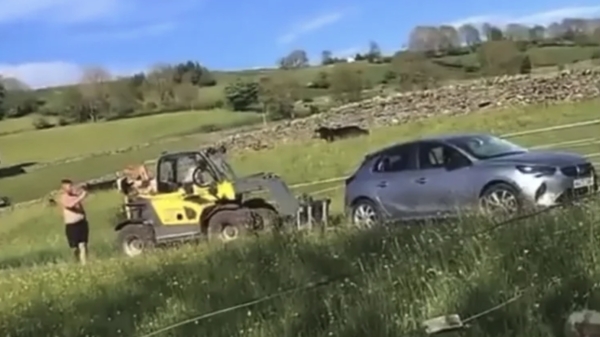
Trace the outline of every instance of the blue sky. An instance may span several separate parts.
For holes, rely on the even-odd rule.
[[[489,21],[498,24],[509,22],[534,23],[548,23],[566,17],[588,17],[600,16],[600,6],[596,0],[569,1],[565,0],[494,1],[468,0],[457,1],[427,0],[382,1],[336,0],[315,1],[257,0],[251,1],[207,0],[0,0],[0,74],[18,77],[34,87],[53,85],[77,81],[83,65],[102,65],[118,75],[126,75],[158,63],[197,60],[212,69],[236,69],[273,66],[277,58],[296,48],[303,48],[317,61],[322,50],[327,49],[340,56],[366,49],[370,40],[378,42],[384,51],[395,51],[402,47],[411,28],[415,25]]]

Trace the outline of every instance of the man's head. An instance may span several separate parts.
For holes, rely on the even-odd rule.
[[[73,183],[70,179],[62,179],[61,182],[61,190],[64,192],[68,193],[72,193],[74,192],[74,188]]]

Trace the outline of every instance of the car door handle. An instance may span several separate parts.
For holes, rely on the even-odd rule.
[[[386,181],[382,181],[378,183],[377,186],[381,188],[384,188],[388,186],[388,182]]]
[[[421,184],[425,184],[427,181],[427,179],[423,177],[421,178],[419,178],[415,180],[416,183]]]

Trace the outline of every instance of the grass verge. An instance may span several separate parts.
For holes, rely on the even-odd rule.
[[[362,232],[344,230],[333,233],[258,238],[228,246],[189,246],[136,259],[98,261],[84,268],[73,265],[12,270],[0,273],[0,330],[9,336],[142,336],[179,321],[313,282],[335,279],[323,287],[275,298],[263,303],[181,326],[158,336],[385,336],[418,335],[420,321],[443,314],[458,313],[464,318],[481,312],[522,293],[519,300],[472,322],[472,327],[460,336],[512,336],[523,337],[557,335],[562,332],[565,317],[575,309],[600,306],[600,293],[595,281],[600,276],[598,266],[599,212],[598,203],[561,212],[557,212],[481,233],[489,225],[484,220],[467,219],[453,225],[420,227],[404,226],[389,230]]]

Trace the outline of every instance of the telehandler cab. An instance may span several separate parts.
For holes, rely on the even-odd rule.
[[[255,233],[266,230],[278,230],[293,223],[292,227],[301,228],[310,227],[314,224],[325,225],[329,216],[330,199],[314,200],[310,197],[299,200],[293,195],[286,184],[276,175],[269,173],[259,173],[244,177],[238,177],[226,160],[223,152],[210,148],[205,150],[162,154],[158,160],[154,177],[156,185],[154,193],[145,192],[132,195],[132,184],[125,178],[117,179],[117,187],[125,196],[125,202],[121,216],[115,228],[118,233],[118,244],[126,255],[135,256],[154,246],[174,241],[189,241],[201,239],[216,240],[226,242],[234,240],[245,234]],[[270,191],[273,203],[250,194],[264,190]]]

